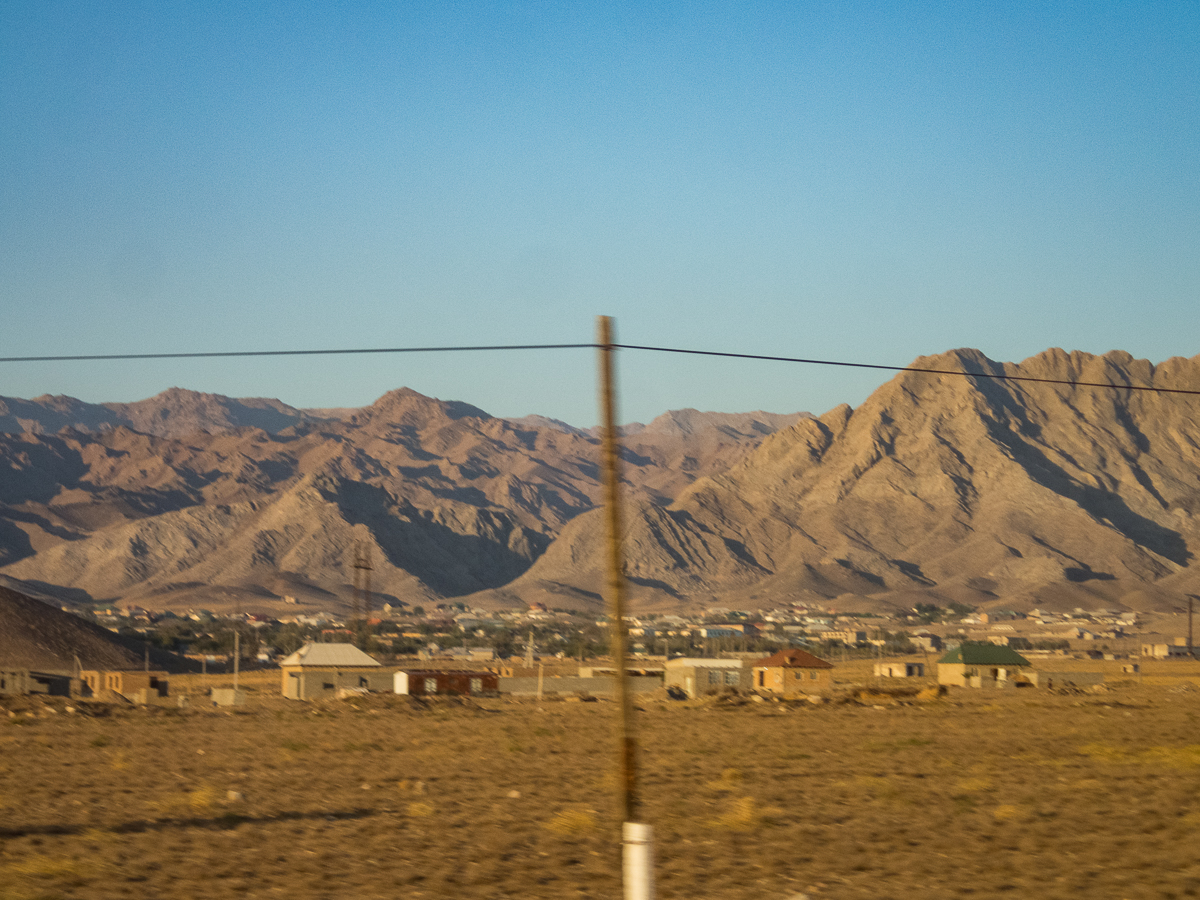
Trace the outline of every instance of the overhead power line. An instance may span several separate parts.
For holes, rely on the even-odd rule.
[[[1109,389],[1192,395],[1200,395],[1200,390],[1116,384],[1108,382],[1091,382],[983,372],[972,372],[921,367],[835,361],[751,354],[623,344],[614,344],[617,348],[660,352],[744,359],[854,368],[947,375],[959,377],[976,377],[1000,380],[1056,384],[1080,387],[1096,387]]]
[[[573,343],[569,344],[538,344],[514,345],[370,348],[346,348],[338,349],[178,352],[118,354],[61,355],[55,356],[0,357],[0,363],[33,362],[131,360],[293,356],[414,353],[566,349],[594,349],[596,345],[591,343]]]
[[[0,357],[0,363],[99,361],[305,356],[465,352],[597,349],[603,345],[593,343],[545,344],[318,349],[312,350],[279,350],[94,354],[13,357]],[[608,346],[618,349],[812,365],[993,379],[998,380],[1156,393],[1200,396],[1200,389],[1189,389],[1048,378],[1000,373],[976,372],[913,366],[900,366],[768,355],[616,343]]]

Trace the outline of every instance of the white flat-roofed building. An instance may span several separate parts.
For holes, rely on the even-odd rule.
[[[720,690],[726,687],[750,690],[752,686],[752,660],[736,659],[679,658],[666,661],[664,683],[667,688],[675,687],[681,689],[691,698]]]

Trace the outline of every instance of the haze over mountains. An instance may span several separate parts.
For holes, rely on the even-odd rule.
[[[879,611],[953,600],[988,607],[1173,609],[1200,591],[1195,555],[1200,543],[1200,397],[901,372],[854,411],[843,405],[820,416],[676,412],[627,431],[624,474],[629,484],[624,544],[635,609],[766,608],[801,599],[844,610]],[[61,397],[8,402],[5,422],[34,423],[0,438],[0,551],[5,575],[97,599],[120,597],[149,606],[219,606],[221,599],[276,609],[285,593],[316,609],[346,602],[355,542],[371,546],[374,583],[387,597],[418,604],[452,597],[474,605],[546,604],[600,609],[601,584],[598,452],[593,433],[539,417],[504,421],[472,407],[398,390],[363,409],[322,416],[270,400],[238,401],[176,390],[120,409],[121,421],[81,419],[90,407]],[[1118,351],[1099,356],[1051,350],[1018,364],[997,363],[970,349],[918,360],[916,365],[965,372],[1194,389],[1200,387],[1200,357],[1151,364]],[[49,427],[78,408],[81,420],[52,435]]]

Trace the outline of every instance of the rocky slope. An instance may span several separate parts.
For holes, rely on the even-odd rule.
[[[1200,400],[1195,397],[904,372],[876,391],[858,410],[842,407],[776,432],[730,470],[694,482],[671,505],[635,504],[629,512],[623,543],[635,604],[660,609],[714,604],[754,607],[805,599],[842,609],[870,611],[952,600],[1005,608],[1172,608],[1200,590],[1195,556],[1200,543]],[[1051,350],[1018,364],[995,363],[976,351],[963,350],[917,360],[915,366],[1124,385],[1200,388],[1200,358],[1169,360],[1157,366],[1120,352],[1100,356]],[[531,569],[504,589],[506,598],[592,605],[601,591],[601,516],[590,514],[575,518]]]
[[[359,547],[371,554],[373,587],[387,599],[418,603],[499,587],[515,579],[540,555],[567,522],[593,507],[599,495],[597,439],[582,430],[495,418],[465,403],[438,401],[402,388],[363,408],[320,419],[274,401],[242,401],[172,390],[139,404],[90,406],[63,398],[5,402],[15,421],[32,425],[0,439],[0,560],[4,573],[64,596],[116,599],[160,607],[205,606],[297,611],[285,595],[313,608],[338,607],[350,594],[353,558]],[[728,416],[684,411],[689,432],[660,433],[651,428],[627,449],[625,470],[632,494],[659,505],[703,475],[728,466],[778,426],[798,419],[760,414]],[[23,418],[21,403],[57,407],[67,425],[56,433],[44,434],[47,421]],[[120,419],[100,419],[100,408]]]
[[[130,669],[143,667],[145,649],[139,642],[121,637],[97,625],[5,586],[0,586],[0,666],[72,673],[78,669]],[[151,650],[151,666],[177,671],[185,661],[172,654]]]

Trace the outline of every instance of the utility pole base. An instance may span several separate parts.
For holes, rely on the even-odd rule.
[[[642,823],[626,822],[623,826],[623,864],[624,900],[654,900],[653,861],[653,842],[651,826]]]

